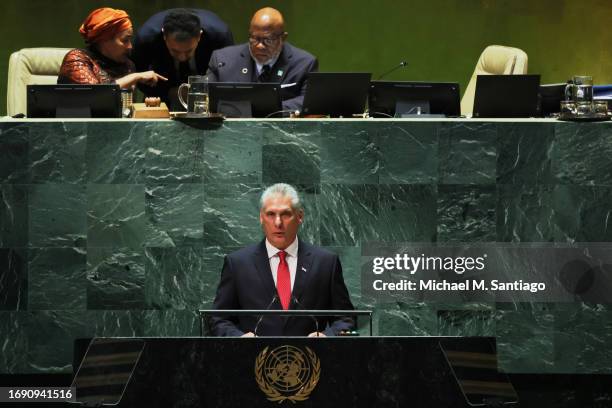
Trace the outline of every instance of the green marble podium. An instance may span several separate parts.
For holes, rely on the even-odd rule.
[[[612,310],[608,305],[578,304],[429,304],[417,303],[367,304],[360,289],[360,246],[366,242],[612,242],[612,123],[565,123],[548,120],[498,121],[454,120],[228,120],[219,128],[201,129],[170,121],[43,121],[6,119],[0,125],[0,373],[71,373],[73,339],[98,336],[197,336],[199,328],[196,310],[211,306],[224,254],[262,238],[258,220],[258,198],[265,186],[278,181],[297,185],[305,198],[306,217],[301,238],[336,251],[341,257],[348,287],[356,307],[375,310],[374,333],[380,336],[496,336],[501,368],[509,373],[612,373]]]

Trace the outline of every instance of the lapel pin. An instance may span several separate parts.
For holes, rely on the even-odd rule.
[[[242,68],[242,74],[246,74],[248,73],[248,69],[245,67],[246,68]]]
[[[283,70],[280,70],[280,68],[277,72],[277,76],[280,77],[282,77],[283,73]]]
[[[302,266],[301,268],[303,272],[307,272],[306,268]]]

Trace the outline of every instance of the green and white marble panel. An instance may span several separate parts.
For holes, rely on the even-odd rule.
[[[0,123],[0,183],[8,183],[12,184],[16,183],[25,184],[30,182],[31,178],[31,174],[29,170],[29,159],[30,139],[29,134],[30,128],[30,124],[14,123]]]
[[[89,123],[86,147],[87,182],[94,184],[144,184],[146,178],[145,167],[146,148],[148,147],[148,125],[144,123],[133,123],[125,124],[118,122]]]
[[[145,296],[145,259],[143,249],[137,250],[127,248],[105,247],[88,247],[87,252],[87,310],[133,310],[146,309]]]
[[[142,247],[148,234],[148,227],[145,212],[145,190],[144,185],[134,184],[110,184],[106,185],[100,184],[89,184],[87,188],[87,235],[88,245],[96,247],[128,247],[134,249],[138,249]]]
[[[444,122],[439,125],[438,147],[439,183],[444,184],[494,184],[496,180],[497,146],[497,133],[498,125],[493,123],[463,122]]]
[[[28,186],[16,184],[0,184],[0,247],[24,247],[28,245],[29,237]]]
[[[361,295],[360,246],[367,242],[612,242],[612,125],[608,123],[578,124],[543,121],[360,121],[348,120],[260,121],[227,121],[221,126],[195,127],[172,121],[0,122],[0,333],[5,334],[0,356],[0,373],[65,373],[71,371],[73,339],[94,336],[191,336],[200,333],[196,309],[211,307],[225,254],[263,238],[259,221],[259,197],[265,187],[276,182],[293,183],[302,194],[306,212],[300,239],[331,248],[341,256],[346,283],[356,306],[375,309],[374,333],[380,335],[496,335],[502,370],[510,372],[610,373],[612,368],[610,307],[594,304],[472,303],[458,297],[442,304],[416,302],[376,303]]]
[[[28,310],[86,310],[86,254],[84,248],[30,248],[28,252]]]

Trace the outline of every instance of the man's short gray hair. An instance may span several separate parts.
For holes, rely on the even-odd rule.
[[[296,189],[292,186],[288,184],[282,183],[278,183],[268,187],[262,194],[260,200],[260,209],[263,209],[264,204],[266,200],[275,195],[279,195],[291,198],[291,205],[294,210],[299,211],[303,211],[303,207],[300,198]]]

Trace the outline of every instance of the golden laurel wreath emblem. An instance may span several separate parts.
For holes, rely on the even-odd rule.
[[[294,346],[284,345],[271,350],[267,346],[257,357],[255,363],[255,378],[258,385],[269,401],[281,403],[286,400],[294,402],[307,400],[320,379],[321,368],[319,359],[312,349],[305,347],[305,352]]]

